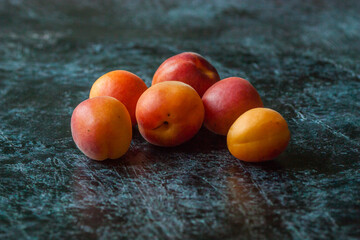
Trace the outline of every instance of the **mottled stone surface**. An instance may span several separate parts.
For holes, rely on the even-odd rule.
[[[355,239],[360,237],[360,162],[359,157],[360,135],[360,1],[251,1],[141,1],[3,0],[0,7],[0,239],[52,239],[67,238],[92,239]],[[77,104],[87,98],[92,83],[105,72],[116,69],[124,69],[135,73],[145,80],[148,86],[156,69],[165,59],[183,51],[196,51],[209,59],[219,71],[221,77],[238,76],[248,79],[258,89],[266,106],[279,111],[287,119],[292,135],[291,143],[284,154],[274,161],[261,164],[250,164],[239,161],[228,153],[224,137],[216,136],[204,129],[190,142],[175,148],[159,148],[150,145],[135,131],[131,149],[122,159],[100,163],[92,161],[81,154],[72,141],[70,129],[70,115]]]

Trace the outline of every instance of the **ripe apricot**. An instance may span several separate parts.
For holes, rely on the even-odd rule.
[[[136,121],[135,112],[136,104],[138,100],[141,95],[147,88],[147,87],[143,80],[136,75],[130,72],[122,70],[117,70],[106,73],[95,81],[90,91],[90,98],[101,96],[110,96],[115,98],[124,104],[128,111],[131,117],[132,125],[136,125]]]
[[[140,97],[136,107],[136,116],[140,133],[147,141],[155,145],[162,146],[174,146],[179,145],[190,139],[198,132],[202,125],[204,117],[204,109],[201,98],[193,88],[187,84],[176,81],[166,81],[152,86],[144,92],[142,96]]]
[[[162,63],[155,73],[153,78],[152,85],[165,81],[179,81],[188,84],[196,90],[198,94],[202,97],[205,92],[211,85],[220,80],[219,75],[217,71],[205,58],[200,55],[196,53],[190,52],[185,52],[169,58]]]
[[[258,93],[251,83],[244,79],[237,77],[230,77],[220,81],[211,86],[205,93],[202,98],[205,109],[205,115],[204,124],[207,129],[217,134],[226,135],[230,127],[239,116],[250,109],[264,106]]]
[[[233,156],[241,160],[249,162],[258,162],[270,160],[275,158],[285,150],[290,140],[290,132],[286,120],[277,112],[271,109],[265,108],[254,108],[241,115],[233,124],[230,128],[227,137],[227,145],[230,152]]]
[[[115,98],[107,96],[101,96],[85,100],[78,105],[73,112],[71,119],[71,130],[73,139],[79,149],[87,156],[92,159],[101,161],[108,158],[113,159],[117,159],[126,153],[129,148],[132,137],[132,128],[130,116],[125,106]]]

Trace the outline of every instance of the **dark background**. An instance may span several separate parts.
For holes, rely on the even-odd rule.
[[[139,1],[94,1],[0,0],[0,239],[48,239],[61,238],[96,239],[297,239],[360,239],[360,164],[359,157],[360,135],[360,2],[324,0],[304,1],[221,1]],[[237,76],[248,79],[258,90],[265,105],[280,112],[289,123],[292,139],[286,151],[276,160],[260,164],[244,163],[231,156],[226,147],[225,137],[217,136],[204,129],[191,141],[177,148],[159,148],[146,143],[135,129],[131,149],[122,159],[100,163],[90,160],[77,149],[71,138],[70,121],[72,110],[88,96],[91,85],[100,75],[115,69],[128,70],[138,75],[150,86],[153,74],[166,58],[184,51],[199,52],[214,65],[222,78]]]

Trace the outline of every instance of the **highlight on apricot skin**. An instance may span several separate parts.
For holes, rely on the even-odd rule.
[[[290,132],[286,120],[277,112],[271,109],[265,108],[254,108],[241,115],[231,126],[227,135],[227,145],[230,152],[234,157],[247,162],[260,162],[274,159],[282,153],[286,148],[290,140]]]
[[[71,119],[71,130],[73,139],[79,149],[87,156],[92,159],[101,161],[107,159],[117,159],[124,155],[127,151],[129,149],[132,137],[132,128],[130,116],[125,106],[115,98],[107,96],[101,96],[85,100],[78,105],[73,112]]]
[[[110,96],[115,98],[124,104],[128,111],[131,117],[132,125],[136,125],[135,109],[138,100],[141,95],[147,88],[147,87],[143,80],[136,75],[130,72],[122,70],[117,70],[106,73],[95,81],[90,91],[90,98],[101,96]]]
[[[147,90],[143,94],[139,99],[136,109],[136,117],[140,134],[149,142],[155,145],[168,147],[179,145],[189,140],[198,132],[202,125],[204,117],[204,109],[201,98],[193,88],[187,84],[176,81],[165,81],[152,86]]]

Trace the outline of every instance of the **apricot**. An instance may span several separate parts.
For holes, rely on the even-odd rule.
[[[230,127],[239,116],[251,108],[263,107],[262,101],[256,89],[247,80],[237,77],[230,77],[220,81],[211,86],[205,93],[202,98],[205,110],[204,126],[211,131],[217,134],[226,135]]]
[[[132,137],[132,126],[130,116],[125,106],[115,98],[107,96],[101,96],[85,100],[78,105],[73,112],[71,119],[71,130],[73,139],[80,151],[90,158],[95,160],[116,159],[125,154],[129,148]]]
[[[169,58],[162,63],[155,73],[153,77],[152,85],[165,81],[179,81],[188,84],[194,88],[201,97],[205,92],[208,88],[216,82],[220,80],[219,75],[217,71],[205,58],[200,55],[196,53],[190,52],[185,52]]]
[[[95,81],[90,91],[90,98],[101,96],[110,96],[115,98],[124,104],[128,111],[131,117],[132,125],[136,125],[136,121],[135,112],[136,104],[138,100],[141,95],[147,88],[147,87],[143,80],[134,74],[130,72],[122,70],[117,70],[106,73]]]
[[[273,159],[280,155],[286,148],[290,140],[290,132],[286,120],[277,112],[271,109],[265,108],[254,108],[241,115],[233,124],[230,128],[227,137],[227,145],[230,152],[234,157],[247,162],[259,162]]]
[[[167,81],[165,82],[159,83],[148,88],[139,99],[136,108],[136,117],[140,134],[149,142],[155,145],[162,146],[174,146],[182,144],[193,137],[198,132],[202,125],[204,117],[204,108],[200,97],[192,87],[184,83],[176,81]]]

